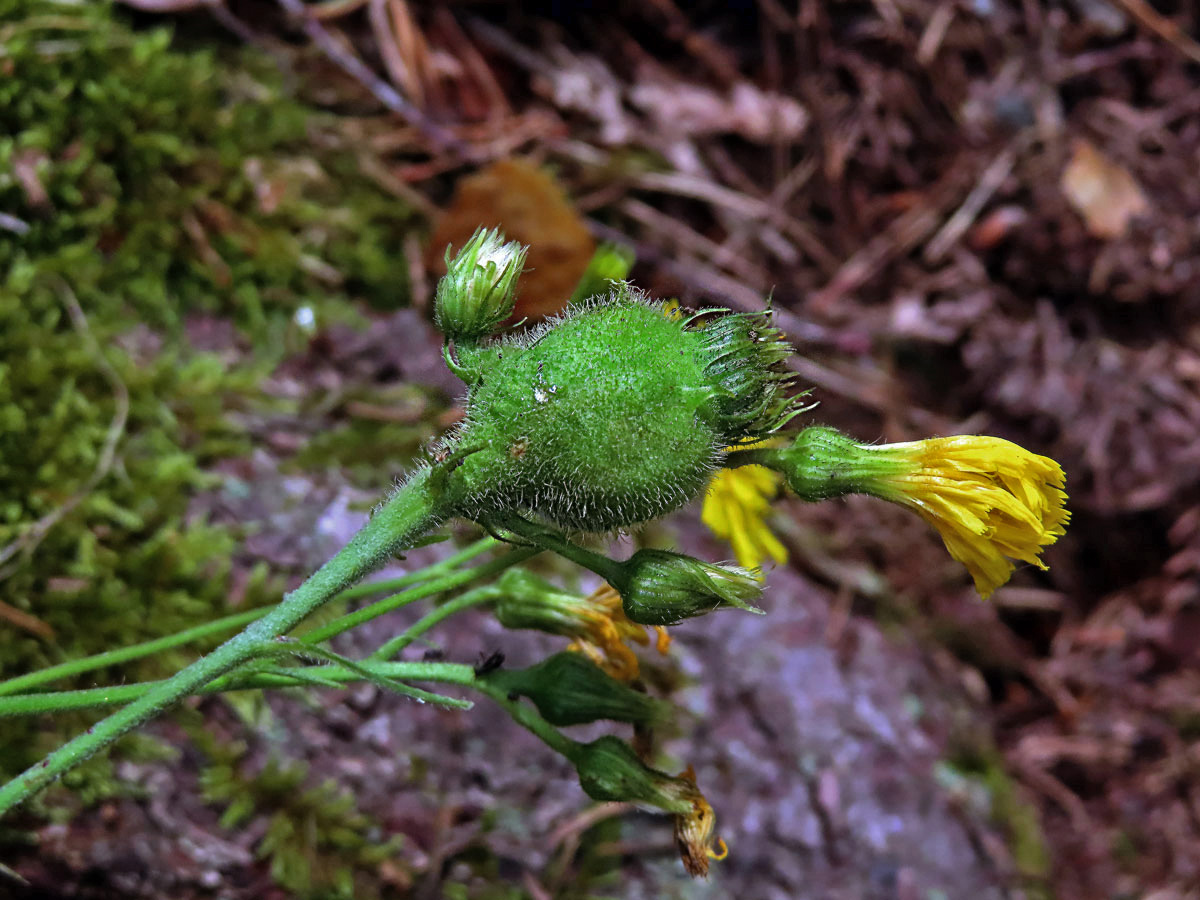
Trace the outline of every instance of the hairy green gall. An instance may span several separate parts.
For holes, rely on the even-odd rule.
[[[532,513],[569,530],[600,532],[625,528],[670,513],[699,495],[729,448],[777,431],[799,410],[785,390],[789,377],[779,364],[791,350],[765,314],[726,315],[698,326],[697,317],[665,316],[662,306],[624,284],[607,297],[594,299],[526,335],[466,349],[459,366],[470,384],[462,426],[436,449],[438,459],[468,451],[447,487],[449,501],[459,514],[477,520],[498,521],[512,514]]]

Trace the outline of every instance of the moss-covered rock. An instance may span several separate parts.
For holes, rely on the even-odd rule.
[[[213,484],[211,463],[248,450],[248,441],[226,413],[252,403],[258,381],[283,353],[299,309],[307,321],[343,317],[350,298],[393,307],[407,302],[407,282],[400,247],[411,213],[357,172],[357,151],[338,139],[332,119],[283,96],[275,65],[232,46],[227,53],[175,49],[168,28],[135,31],[105,3],[70,4],[34,0],[0,0],[0,342],[0,677],[142,640],[208,620],[225,608],[235,533],[188,515],[194,493]],[[44,724],[10,723],[0,730],[0,778],[34,761],[78,721]],[[228,317],[240,326],[216,352],[199,352],[189,340],[189,320],[198,314]],[[89,679],[144,678],[168,672],[172,661],[160,659]],[[243,602],[265,600],[264,579],[257,579]]]

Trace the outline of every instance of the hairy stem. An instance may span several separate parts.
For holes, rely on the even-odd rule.
[[[394,553],[409,547],[444,518],[436,485],[444,481],[434,469],[421,469],[393,495],[344,548],[285,598],[276,608],[212,651],[78,736],[0,788],[0,816],[54,780],[182,699],[256,655],[261,643],[284,634],[350,584],[366,576]]]
[[[319,643],[408,604],[501,572],[537,554],[541,548],[515,548],[503,556],[476,567],[446,574],[409,589],[380,600],[303,634],[300,638],[307,643]]]
[[[17,694],[62,679],[78,675],[101,668],[141,658],[249,624],[269,612],[274,606],[266,606],[237,613],[156,639],[66,662],[0,682],[0,697]]]
[[[181,646],[248,624],[272,610],[273,604],[236,613],[165,636],[82,658],[72,660],[0,682],[0,697],[19,694],[44,685],[106,667],[138,659]],[[394,601],[389,609],[459,585],[461,575],[470,575],[470,580],[491,573],[477,569],[454,572],[460,565],[502,544],[496,539],[488,536],[474,542],[448,557],[417,571],[393,578],[366,583],[343,590],[332,599],[340,602],[438,580],[438,584],[428,591],[414,590],[378,602]],[[446,580],[445,573],[454,573]]]
[[[603,555],[577,545],[554,529],[531,522],[518,516],[512,516],[501,521],[502,526],[541,548],[551,550],[567,559],[592,571],[611,583],[621,578],[622,564]]]
[[[363,583],[343,590],[334,599],[338,601],[347,601],[366,596],[393,591],[430,580],[446,572],[452,572],[465,563],[496,547],[503,546],[502,542],[490,536],[485,536],[448,557],[419,570],[398,577]]]
[[[503,591],[493,586],[485,586],[467,592],[437,607],[401,634],[390,640],[370,655],[371,660],[387,660],[394,656],[422,635],[450,616],[469,608],[487,603],[494,602],[503,596]]]
[[[167,682],[152,681],[107,687],[0,697],[0,718],[55,713],[74,710],[96,709],[118,705],[136,700]],[[382,678],[407,681],[421,681],[472,686],[475,678],[473,667],[465,664],[420,661],[384,663],[367,660],[360,664]],[[244,675],[232,674],[217,678],[195,691],[195,695],[205,695],[242,690],[297,687],[306,669],[295,672],[288,671],[248,673]],[[331,686],[356,684],[364,680],[363,675],[347,667],[338,665],[318,665],[310,668]]]
[[[504,690],[481,679],[477,679],[471,686],[476,690],[486,695],[503,708],[518,723],[534,734],[555,751],[570,759],[575,750],[576,745],[574,741],[564,735],[527,704],[509,698]]]

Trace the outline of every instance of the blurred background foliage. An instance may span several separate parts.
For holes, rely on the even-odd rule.
[[[0,87],[0,206],[15,219],[0,235],[0,615],[0,673],[5,676],[169,633],[213,618],[228,608],[232,556],[245,527],[213,524],[189,508],[196,493],[220,484],[209,471],[218,461],[247,454],[253,444],[233,413],[264,403],[259,382],[310,333],[302,324],[353,319],[349,296],[388,309],[408,304],[408,282],[398,248],[415,221],[405,206],[358,174],[353,151],[334,136],[329,119],[289,98],[270,59],[237,49],[178,49],[167,26],[133,30],[109,5],[6,1],[0,11],[4,74]],[[56,744],[78,721],[7,724],[0,734],[0,773],[11,776]],[[101,679],[159,677],[182,657],[172,655],[101,674]],[[257,604],[273,594],[264,568],[240,589],[241,604]],[[189,321],[236,324],[212,337]]]

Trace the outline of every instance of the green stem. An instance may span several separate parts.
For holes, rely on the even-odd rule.
[[[518,700],[510,700],[503,690],[478,679],[472,666],[462,664],[438,662],[383,662],[368,660],[361,664],[382,678],[462,685],[484,694],[503,708],[518,723],[537,736],[558,753],[569,756],[575,744],[546,721],[533,709]],[[170,682],[158,681],[99,688],[34,694],[0,698],[0,718],[101,708],[138,700]],[[196,690],[196,694],[205,695],[238,690],[297,687],[297,680],[285,673],[255,673],[244,677],[223,676]],[[347,685],[363,681],[362,675],[344,666],[315,666],[323,679]]]
[[[425,691],[380,674],[374,669],[328,649],[286,638],[278,638],[259,647],[261,657],[278,656],[294,656],[304,660],[318,659],[341,666],[378,687],[418,700],[451,708],[469,709],[474,705],[467,701]],[[332,681],[313,668],[305,670],[296,669],[279,671],[279,673],[317,684],[324,682],[323,687],[336,687],[338,683]]]
[[[0,718],[110,707],[136,700],[168,682],[162,680],[107,687],[0,697]],[[441,662],[389,662],[363,661],[362,666],[382,677],[396,680],[432,682],[475,686],[473,666]],[[194,694],[205,695],[241,690],[296,687],[298,681],[288,673],[261,672],[243,676],[223,676],[198,689]],[[364,680],[362,675],[345,666],[335,665],[312,666],[324,679],[347,685]]]
[[[430,612],[401,634],[391,639],[370,655],[370,660],[386,660],[391,658],[446,618],[471,607],[497,601],[504,593],[491,585],[469,591],[443,604]]]
[[[274,607],[268,606],[237,613],[160,638],[70,661],[0,682],[0,697],[19,693],[58,680],[70,677],[108,666],[126,662],[180,646],[247,624],[263,616]]]
[[[138,699],[161,681],[80,690],[14,696],[27,678],[23,677],[0,684],[0,717],[107,707]],[[433,579],[428,583],[382,600],[353,614],[353,622],[343,617],[305,635],[302,642],[310,646],[399,607],[498,573],[528,558],[539,550],[519,548],[487,564]],[[203,637],[210,633],[254,620],[268,611],[269,607],[241,613],[155,641],[73,662],[94,664],[74,668],[69,664],[42,671],[59,678],[133,658]],[[461,598],[434,611],[397,638],[373,655],[373,659],[389,658],[417,637],[457,611],[495,598],[491,588],[467,594],[468,602],[463,605]],[[296,686],[293,677],[260,673],[249,679],[222,675],[197,693],[206,694],[251,688]],[[453,561],[468,559],[500,543],[489,537],[433,566],[412,575],[424,575],[447,566]],[[406,576],[362,587],[390,585],[412,578]],[[401,676],[424,680],[443,680],[414,674]],[[329,677],[330,668],[320,666],[322,676]],[[52,679],[48,677],[34,681],[33,687]],[[286,645],[279,645],[277,652],[289,652]],[[348,592],[342,591],[335,599],[343,599]],[[406,663],[388,663],[384,665],[411,665]]]
[[[301,638],[307,644],[319,643],[408,604],[501,572],[539,553],[541,548],[522,548],[514,549],[502,556],[477,567],[441,576],[418,586],[382,599],[375,603],[305,633]]]
[[[759,465],[774,469],[779,468],[779,455],[777,451],[769,449],[751,449],[731,452],[727,454],[721,464],[723,468],[731,469],[749,465]]]
[[[478,540],[452,555],[420,570],[398,577],[360,584],[340,592],[334,599],[339,602],[351,600],[380,593],[393,591],[428,580],[445,572],[453,570],[503,543],[489,535]]]
[[[25,692],[32,688],[109,666],[131,661],[191,643],[228,630],[246,625],[269,612],[273,605],[232,614],[170,635],[63,663],[0,682],[0,697]],[[502,544],[488,535],[444,559],[422,569],[399,577],[362,584],[342,591],[332,599],[339,602],[405,587],[435,578]],[[424,597],[425,593],[407,598],[406,602]],[[443,585],[431,593],[447,589]]]
[[[622,580],[623,564],[573,543],[557,531],[515,516],[501,522],[502,526],[542,548],[548,549],[579,565],[584,567],[599,575],[612,585]]]
[[[75,738],[0,788],[0,816],[69,770],[223,674],[253,657],[260,643],[286,633],[339,592],[371,572],[394,553],[409,547],[446,516],[439,500],[445,474],[429,468],[420,470],[402,486],[351,540],[348,544],[294,591],[285,596],[281,604],[211,652]]]
[[[471,685],[474,689],[486,695],[503,708],[518,723],[534,734],[554,750],[571,760],[576,751],[576,742],[561,733],[532,708],[518,700],[510,700],[505,691],[483,680],[476,680]]]

